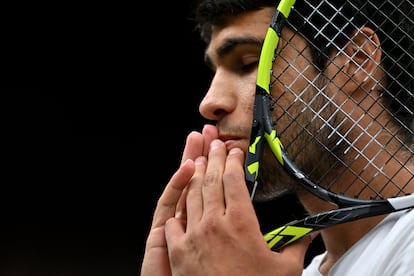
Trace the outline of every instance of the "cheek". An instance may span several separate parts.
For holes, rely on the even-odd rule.
[[[239,103],[242,108],[247,114],[251,114],[253,113],[254,101],[256,90],[256,79],[257,79],[256,75],[257,71],[253,72],[255,73],[251,73],[240,78],[237,82],[237,92],[239,100]]]
[[[317,73],[308,69],[309,70],[300,71],[292,67],[288,67],[280,73],[278,77],[274,79],[274,81],[271,92],[274,99],[274,116],[279,117],[285,113],[289,113],[290,117],[296,118],[300,112],[309,108],[307,103],[311,102],[314,96],[317,91],[313,88],[316,84],[315,80],[317,77]]]

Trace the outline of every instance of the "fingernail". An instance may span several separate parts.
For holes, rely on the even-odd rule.
[[[195,165],[200,165],[205,163],[206,162],[206,158],[203,156],[199,156],[201,157],[197,157],[195,160]]]
[[[212,151],[220,147],[220,146],[222,142],[218,140],[213,140],[211,144],[210,145],[210,151]]]
[[[238,154],[242,153],[242,150],[239,148],[232,148],[231,150],[230,148],[229,155]]]

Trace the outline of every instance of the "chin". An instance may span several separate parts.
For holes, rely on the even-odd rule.
[[[265,187],[258,184],[258,185],[253,201],[258,202],[264,202],[273,200],[289,195],[296,194],[295,190],[291,187],[282,187],[284,188],[276,187]]]

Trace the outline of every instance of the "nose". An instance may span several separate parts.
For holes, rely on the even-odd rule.
[[[228,114],[232,112],[236,109],[237,101],[237,89],[235,85],[237,83],[231,73],[227,73],[226,71],[222,70],[217,70],[213,78],[209,88],[205,96],[201,102],[199,107],[199,111],[202,116],[209,120],[218,121]]]

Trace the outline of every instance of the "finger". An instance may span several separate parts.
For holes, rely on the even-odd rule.
[[[188,160],[184,162],[172,177],[167,185],[157,203],[156,210],[155,209],[152,225],[151,227],[152,229],[157,227],[164,226],[166,221],[170,218],[175,216],[176,208],[178,202],[185,188],[189,182],[195,170],[195,166],[192,160],[188,159]]]
[[[203,213],[203,209],[202,188],[206,170],[207,164],[207,158],[204,156],[199,156],[195,161],[195,171],[187,190],[186,202],[187,208],[187,231],[191,231],[192,226],[198,225]]]
[[[187,211],[186,200],[188,188],[188,184],[183,190],[176,206],[175,218],[181,219],[181,220],[185,221],[187,216]]]
[[[203,127],[202,134],[204,139],[203,154],[204,156],[208,156],[210,145],[213,140],[218,138],[218,131],[216,127],[212,125],[207,124]]]
[[[227,153],[225,144],[221,140],[215,139],[210,146],[210,150],[208,156],[208,162],[206,170],[204,179],[202,185],[202,195],[204,211],[205,213],[214,212],[214,214],[224,214],[225,206],[223,191],[223,184],[222,177],[224,169],[226,157]]]
[[[195,158],[203,154],[203,148],[204,140],[202,134],[198,132],[194,131],[192,131],[187,137],[185,147],[183,153],[181,162],[185,162],[188,159],[195,160]]]
[[[202,154],[203,150],[203,143],[204,139],[201,133],[193,131],[187,136],[186,142],[181,161],[182,163],[189,159],[193,160]],[[186,192],[187,187],[182,191],[181,197],[178,201],[176,211],[175,217],[184,220],[186,219],[186,198],[187,190]]]
[[[229,151],[226,161],[225,169],[223,174],[224,190],[224,195],[226,202],[227,208],[231,207],[239,208],[244,206],[253,209],[249,193],[245,182],[244,165],[244,154],[242,150],[238,148],[234,148]]]
[[[316,232],[309,235],[303,237],[299,239],[291,244],[284,247],[280,250],[280,253],[284,255],[287,259],[294,260],[295,260],[300,263],[304,263],[305,256],[310,244],[314,238],[318,233]]]
[[[171,218],[166,222],[165,227],[165,239],[167,246],[168,244],[167,248],[174,247],[174,244],[180,242],[180,237],[181,237],[185,234],[186,230],[186,223],[179,219],[175,218]]]

